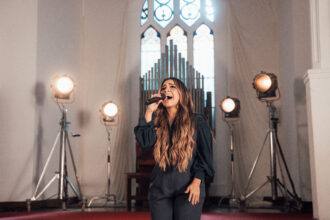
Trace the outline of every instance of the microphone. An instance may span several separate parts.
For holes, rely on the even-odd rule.
[[[160,100],[164,100],[166,97],[166,95],[162,93],[161,92],[161,97],[155,97],[147,99],[147,102],[146,100],[145,105],[147,105],[151,104]]]

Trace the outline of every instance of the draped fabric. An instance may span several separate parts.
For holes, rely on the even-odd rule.
[[[126,180],[125,172],[129,171],[132,164],[132,149],[128,136],[132,132],[129,126],[129,107],[128,99],[130,90],[127,85],[127,77],[125,67],[126,58],[127,14],[127,1],[85,1],[83,41],[84,42],[83,55],[83,70],[80,80],[80,110],[79,117],[80,125],[83,134],[80,141],[81,151],[80,155],[81,159],[80,164],[83,172],[82,177],[83,190],[88,198],[94,195],[105,195],[106,191],[107,163],[107,158],[106,154],[107,144],[111,146],[111,156],[110,168],[111,183],[110,194],[116,194],[118,200],[123,200],[126,192]],[[111,127],[111,132],[110,143],[108,143],[106,130],[99,122],[99,109],[103,103],[110,100],[119,105],[119,121],[118,126]],[[106,26],[107,30],[103,30]]]
[[[278,80],[280,87],[284,84],[283,80],[290,79],[290,76],[285,75],[280,71],[284,68],[280,62],[280,50],[285,49],[280,47],[279,30],[281,24],[279,24],[280,5],[280,1],[256,0],[232,0],[228,1],[229,11],[230,52],[229,65],[229,95],[240,99],[241,103],[241,119],[234,126],[235,170],[236,186],[239,191],[244,194],[244,190],[253,164],[265,140],[265,145],[252,177],[250,186],[245,193],[248,193],[268,180],[266,176],[270,176],[270,153],[269,136],[266,140],[269,123],[268,118],[269,113],[265,102],[261,102],[257,99],[255,90],[251,87],[254,76],[262,70],[268,72],[274,73],[278,76]],[[291,133],[284,133],[284,124],[289,122],[284,121],[285,117],[291,117],[281,115],[282,109],[288,106],[283,98],[273,103],[277,108],[276,116],[279,117],[279,127],[278,131],[279,139],[286,158],[295,158],[300,157],[296,160],[301,160],[306,158],[306,154],[302,155],[295,155],[299,150],[299,146],[290,145],[284,145],[284,138],[290,135],[296,135]],[[300,167],[298,163],[288,168],[293,176],[300,176],[300,178],[294,179],[296,188],[298,188],[298,194],[303,195],[303,199],[311,200],[311,196],[308,167],[298,170]],[[256,193],[256,197],[265,196],[269,196],[271,192],[270,187],[270,183]],[[290,190],[288,179],[285,174],[284,182],[278,166],[277,176],[281,181],[286,183]],[[287,88],[285,91],[294,93],[292,88]],[[304,192],[299,191],[301,186]],[[282,94],[282,97],[286,95],[291,94]],[[291,86],[288,82],[286,86]],[[281,169],[284,170],[283,164]],[[300,92],[304,92],[303,88]]]
[[[229,94],[234,97],[239,97],[241,104],[241,118],[234,128],[236,157],[236,177],[239,190],[243,190],[253,162],[261,146],[267,131],[268,124],[267,117],[267,111],[265,103],[261,103],[256,97],[256,93],[251,84],[254,76],[262,70],[278,73],[278,57],[276,51],[278,51],[278,46],[276,24],[276,15],[274,6],[268,1],[261,1],[256,1],[252,4],[248,1],[228,1],[230,10],[230,18],[229,23],[231,38],[231,44],[232,54],[230,58],[231,63],[230,67],[229,88]],[[250,185],[249,191],[258,184],[263,183],[269,174],[269,170],[264,168],[269,166],[269,152],[266,146],[265,151],[259,162],[259,166],[256,170]],[[260,194],[265,194],[269,188],[265,187]],[[251,23],[251,18],[256,21]],[[249,19],[245,18],[249,15]]]

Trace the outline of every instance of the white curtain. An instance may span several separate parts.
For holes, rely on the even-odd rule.
[[[262,70],[268,72],[275,73],[278,77],[278,81],[281,87],[282,80],[286,80],[291,77],[281,74],[280,52],[281,48],[279,38],[279,12],[280,1],[256,0],[231,0],[226,2],[228,2],[230,15],[229,16],[230,45],[229,82],[229,95],[240,98],[241,104],[241,117],[234,127],[235,163],[237,189],[244,193],[245,186],[247,182],[247,178],[250,172],[268,131],[268,110],[265,102],[261,102],[257,99],[255,91],[252,86],[253,77]],[[265,182],[270,174],[270,166],[269,137],[257,165],[249,187],[247,193],[251,191]],[[290,133],[283,133],[283,123],[284,125],[281,107],[285,104],[282,99],[273,103],[277,108],[277,116],[280,122],[278,131],[280,142],[286,158],[299,157],[306,158],[306,155],[294,155],[299,146],[284,146],[283,143],[284,136],[290,135]],[[308,167],[298,171],[299,165],[289,167],[290,174],[296,176],[304,176],[295,182],[295,186],[301,196],[300,186],[302,181],[306,181],[309,177]],[[256,193],[255,198],[271,195],[270,183]],[[310,190],[305,184],[303,195],[305,199],[310,200]],[[281,176],[279,166],[277,175],[283,184]],[[288,179],[285,177],[285,182],[290,189]],[[293,93],[293,88],[289,88],[285,90]],[[283,164],[281,169],[285,170]]]
[[[107,101],[113,101],[119,105],[119,124],[111,129],[111,183],[110,194],[117,194],[117,199],[123,200],[126,192],[126,179],[125,173],[129,171],[129,167],[132,166],[132,150],[128,136],[132,132],[129,126],[130,112],[128,107],[129,87],[125,68],[127,44],[127,9],[128,1],[88,0],[84,2],[83,42],[82,73],[80,77],[79,101],[80,105],[79,110],[79,115],[80,127],[83,134],[80,141],[80,165],[82,172],[82,178],[83,190],[88,198],[94,195],[104,195],[106,191],[107,160],[106,151],[108,143],[106,130],[99,122],[99,110],[102,104]]]

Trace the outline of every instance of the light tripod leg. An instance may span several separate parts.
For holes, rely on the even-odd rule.
[[[67,162],[67,153],[65,148],[65,155],[64,170],[64,178],[63,176],[64,180],[63,178],[64,186],[63,184],[64,190],[64,201],[67,202],[69,197],[68,194],[68,180],[67,182],[68,177]]]
[[[238,200],[235,195],[235,178],[234,159],[234,139],[233,124],[229,122],[227,122],[230,132],[230,145],[231,163],[231,192],[229,196],[221,197],[218,203],[218,207],[222,205],[222,201],[226,198],[229,198],[229,207],[233,207],[238,205]]]
[[[60,171],[59,188],[59,194],[58,196],[60,200],[63,200],[63,195],[64,177],[64,172],[65,154],[65,132],[62,126],[61,130],[60,151]]]
[[[266,181],[262,184],[250,192],[246,195],[245,195],[244,199],[247,199],[251,196],[258,191],[268,183],[271,181],[268,179],[266,180],[268,181]]]
[[[255,168],[259,160],[261,154],[263,150],[268,137],[270,133],[269,131],[268,131],[264,140],[262,147],[261,147],[256,159],[253,165],[248,178],[248,181],[245,187],[244,193],[245,194],[241,196],[242,201],[243,200],[245,200],[247,193],[248,188],[253,174],[255,170]]]
[[[107,126],[105,127],[108,135],[108,139],[107,154],[107,191],[105,196],[96,196],[92,197],[87,206],[88,207],[90,207],[93,202],[93,201],[98,200],[105,199],[104,207],[109,201],[114,201],[115,206],[116,204],[116,195],[112,194],[110,194],[110,186],[111,182],[110,177],[110,163],[111,145],[111,139],[110,141],[111,133],[111,128],[108,128]]]
[[[269,142],[270,140],[270,179],[271,183],[272,199],[274,201],[278,198],[277,185],[277,174],[276,155],[276,145],[274,135],[274,130],[272,129],[271,128],[269,138],[270,136]]]
[[[280,170],[281,174],[281,179],[282,177],[283,184],[280,184],[282,183],[278,180],[276,180],[278,185],[284,188],[284,193],[282,189],[282,188],[279,187],[279,188],[287,201],[288,197],[288,193],[287,193],[288,191],[284,175],[280,159],[281,158],[277,157]],[[277,153],[279,153],[279,148],[277,148]]]
[[[76,167],[74,158],[70,142],[67,130],[66,133],[66,138],[68,146],[71,159],[74,171],[77,184],[78,188],[78,191],[74,188],[71,181],[70,180],[71,184],[70,185],[72,189],[75,193],[79,199],[82,199],[83,196],[81,190],[79,181],[77,173],[77,169]]]
[[[48,188],[51,184],[52,183],[57,179],[59,178],[59,174],[58,173],[56,174],[55,175],[48,183],[41,191],[35,198],[36,201]]]
[[[293,192],[290,192],[288,188],[287,187],[281,165],[280,167],[282,174],[283,183],[281,183],[278,179],[277,184],[283,188],[279,188],[283,191],[282,189],[284,189],[284,191],[283,195],[285,195],[287,207],[292,207],[298,210],[301,210],[302,208],[302,204],[301,200],[296,193],[293,182],[288,169],[284,156],[278,141],[277,136],[276,138],[278,145],[278,151],[280,154],[280,156],[284,165],[285,166],[287,175],[290,181],[291,187]],[[295,203],[289,203],[289,196],[293,199]],[[280,159],[279,157],[279,164],[281,164]]]
[[[280,155],[280,156],[282,160],[286,171],[291,185],[291,186],[294,196],[292,197],[298,200],[300,200],[300,199],[297,194],[295,188],[294,184],[289,171],[286,161],[284,157],[284,155],[280,145],[279,144],[278,138],[276,134],[275,139],[276,137],[276,141],[278,144],[278,148]]]
[[[56,147],[57,141],[58,143],[58,139],[60,136],[60,130],[57,135],[51,150],[49,155],[47,159],[44,167],[40,177],[37,184],[36,188],[32,195],[31,200],[36,200],[36,195],[39,188],[41,182],[45,174],[45,172],[48,166],[50,160]],[[40,196],[40,193],[39,194]]]
[[[79,199],[80,197],[79,192],[76,190],[72,182],[71,181],[68,176],[66,176],[66,180],[75,194]]]

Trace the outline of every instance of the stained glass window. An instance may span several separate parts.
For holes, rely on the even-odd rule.
[[[141,76],[151,69],[160,57],[161,52],[161,48],[160,35],[153,27],[150,27],[142,34],[141,39]]]
[[[204,88],[206,92],[212,92],[212,107],[214,107],[214,42],[213,31],[209,27],[204,24],[201,24],[194,34],[193,43],[193,47],[194,63],[195,69],[202,73],[204,76]],[[205,99],[206,101],[206,96]]]
[[[170,40],[173,40],[173,44],[178,46],[178,53],[181,53],[182,57],[187,59],[187,36],[186,32],[179,26],[177,24],[176,26],[172,28],[168,35],[167,40],[167,44],[169,45]]]
[[[151,26],[144,31],[141,36],[141,76],[150,71],[161,56],[161,50],[166,42],[168,45],[171,39],[174,45],[177,45],[178,53],[181,53],[181,57],[188,59],[193,59],[193,65],[195,69],[203,75],[204,79],[205,100],[206,100],[207,92],[211,92],[212,116],[213,119],[215,115],[214,70],[214,37],[213,32],[210,27],[205,24],[199,25],[203,22],[214,22],[216,13],[215,4],[218,0],[141,0],[143,4],[141,14],[141,26],[147,27],[152,23],[157,23],[156,26]],[[167,36],[160,36],[160,32],[168,33]],[[215,128],[215,119],[212,127]],[[214,25],[207,23],[212,27]],[[176,25],[172,26],[175,21]]]
[[[190,26],[197,21],[200,17],[200,0],[180,0],[180,17],[186,24]]]
[[[143,26],[146,22],[148,19],[148,0],[145,0],[145,1],[142,8],[141,15],[141,26]]]
[[[159,25],[164,28],[165,27],[172,21],[174,17],[173,4],[173,0],[154,0],[154,18]]]
[[[214,8],[212,4],[212,0],[205,0],[205,14],[208,19],[212,22],[214,22]]]

